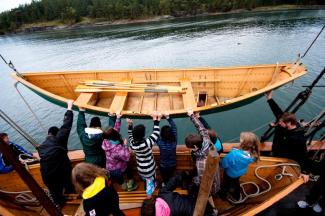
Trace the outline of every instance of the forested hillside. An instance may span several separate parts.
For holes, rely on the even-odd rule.
[[[208,12],[216,12],[220,11],[224,12],[236,9],[252,9],[261,6],[271,6],[283,4],[295,4],[302,5],[325,4],[325,0],[41,0],[35,1],[30,4],[22,5],[15,9],[0,14],[0,31],[6,32],[15,30],[24,24],[40,22],[57,21],[64,23],[71,24],[79,22],[85,17],[94,18],[100,18],[111,21],[122,19],[133,19],[146,18],[161,15],[181,16],[202,14]]]

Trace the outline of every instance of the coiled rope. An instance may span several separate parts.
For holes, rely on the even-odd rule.
[[[242,193],[240,193],[240,198],[239,200],[235,200],[232,198],[228,198],[228,201],[234,204],[239,204],[244,202],[249,198],[257,197],[258,196],[264,194],[268,192],[272,189],[272,186],[270,182],[264,178],[259,175],[258,172],[259,169],[267,168],[276,167],[282,166],[282,172],[278,174],[275,175],[274,178],[279,181],[284,177],[282,176],[291,176],[292,178],[293,174],[291,173],[287,173],[286,171],[286,167],[289,166],[295,166],[299,167],[299,165],[294,163],[281,163],[279,164],[258,166],[255,170],[254,172],[256,177],[267,184],[268,188],[264,191],[260,191],[260,187],[254,182],[253,181],[249,182],[245,182],[240,184],[241,190],[242,188]],[[255,186],[257,192],[248,194],[245,189],[244,185],[251,185]]]
[[[8,191],[0,190],[1,193],[12,195],[15,195],[15,202],[18,204],[33,206],[40,206],[40,204],[36,197],[32,195],[29,195],[33,192],[29,191],[25,191],[13,192]]]

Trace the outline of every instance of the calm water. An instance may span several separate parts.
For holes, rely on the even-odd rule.
[[[238,14],[208,17],[191,18],[141,24],[111,26],[51,31],[29,34],[23,34],[0,37],[0,53],[8,59],[12,60],[19,71],[48,71],[98,69],[103,69],[176,68],[265,64],[280,62],[288,62],[296,59],[297,53],[303,53],[325,23],[325,10],[306,10],[302,11],[257,13]],[[264,98],[247,106],[224,112],[205,116],[210,124],[215,128],[225,142],[237,137],[241,131],[253,130],[272,120],[272,116]],[[4,111],[39,142],[42,142],[46,134],[39,125],[19,96],[13,86],[14,82],[10,76],[10,69],[1,62],[0,67],[1,74],[0,83],[0,108]],[[308,66],[309,74],[292,84],[275,91],[274,98],[282,107],[286,106],[298,92],[304,89],[302,85],[309,85],[325,65],[325,31],[302,62]],[[47,128],[53,125],[61,125],[64,109],[48,102],[21,86],[20,91],[29,101],[36,114]],[[300,118],[309,119],[316,115],[325,107],[325,88],[317,88],[307,103],[297,112]],[[185,135],[195,131],[188,119],[184,118],[175,120],[179,128],[179,143],[183,143]],[[0,119],[0,131],[4,131],[10,134],[12,140],[22,144],[31,149],[30,145],[4,122]],[[72,133],[70,139],[70,149],[81,148],[75,129],[77,124],[75,119]],[[137,119],[136,123],[143,122],[150,127],[146,130],[151,132],[151,122]],[[257,130],[257,134],[262,134],[263,130]],[[324,77],[319,84],[324,85]],[[123,132],[125,136],[125,126]]]

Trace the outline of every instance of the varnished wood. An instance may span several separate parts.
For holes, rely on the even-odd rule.
[[[203,216],[205,211],[206,206],[209,198],[211,189],[214,179],[215,176],[219,166],[219,156],[215,149],[211,150],[210,150],[206,161],[205,168],[202,178],[201,177],[200,187],[193,215],[196,216]]]
[[[191,83],[191,82],[188,78],[184,78],[180,80],[180,82],[182,87],[187,88],[186,93],[182,95],[183,97],[184,108],[187,109],[192,108],[190,109],[195,109],[197,107],[197,103],[195,99],[195,97]]]
[[[122,99],[125,95],[116,92],[122,92],[129,91],[129,88],[109,89],[109,92],[104,92],[100,89],[93,88],[89,88],[89,91],[96,92],[100,92],[96,100],[96,104],[88,103],[85,106],[86,109],[104,115],[109,112],[113,112],[117,108],[123,107],[122,113],[131,116],[139,116],[144,117],[149,115],[156,109],[161,112],[169,111],[170,115],[186,115],[187,108],[192,107],[196,111],[220,111],[227,107],[240,106],[246,101],[252,102],[264,93],[294,80],[307,73],[305,66],[291,63],[220,68],[169,69],[155,69],[107,71],[83,71],[24,73],[24,79],[12,74],[15,79],[52,102],[59,104],[65,104],[68,99],[78,100],[78,92],[75,97],[71,92],[71,89],[75,89],[82,82],[95,79],[115,83],[121,83],[121,79],[132,79],[132,85],[139,85],[136,89],[132,88],[134,92],[128,94],[123,106],[121,104],[115,105],[114,97],[120,95]],[[157,97],[138,87],[142,88],[151,84],[167,87],[166,93],[157,93]],[[208,97],[206,106],[196,107],[197,92],[202,91],[207,92]],[[181,88],[184,83],[191,88],[181,91],[177,89]],[[147,105],[142,107],[142,102]]]
[[[214,202],[219,211],[220,215],[253,215],[268,207],[301,185],[301,181],[298,177],[300,172],[298,167],[289,167],[285,170],[293,174],[293,177],[285,177],[280,181],[276,181],[273,176],[282,172],[282,168],[278,167],[262,169],[258,173],[269,180],[272,186],[272,190],[258,197],[248,199],[244,204],[232,205],[226,201],[215,199]],[[120,204],[123,208],[126,215],[139,215],[139,207],[142,201],[145,197],[144,184],[136,174],[135,177],[138,182],[139,187],[136,191],[128,192],[121,191],[120,186],[118,185],[114,185],[118,192],[121,199]],[[252,181],[258,183],[262,188],[265,187],[263,182],[256,178],[254,172],[256,168],[262,165],[271,165],[281,163],[290,163],[294,162],[287,159],[270,157],[261,157],[259,162],[251,164],[247,172],[240,180],[242,182]],[[23,191],[28,189],[15,172],[0,175],[0,189],[8,191]],[[191,170],[193,167],[190,150],[181,145],[177,147],[177,171]],[[62,209],[65,214],[73,215],[76,213],[81,201],[79,196],[74,195],[69,195],[69,203]],[[40,173],[39,164],[29,165],[28,170],[42,187],[44,187]],[[84,154],[82,150],[68,152],[70,159],[74,165],[84,160]],[[153,150],[154,156],[157,163],[157,167],[159,167],[159,149],[155,146]],[[227,147],[228,145],[234,147],[239,145],[235,143],[231,144],[224,144],[224,148],[227,152],[232,149]],[[135,157],[131,156],[131,165],[136,173]],[[271,143],[270,143],[261,148],[270,149],[271,147]],[[38,213],[30,213],[27,215],[41,215]],[[157,169],[157,177],[160,178],[159,169]],[[35,211],[38,212],[42,209],[36,208]],[[220,157],[224,157],[225,154],[221,154]],[[255,189],[247,189],[250,190],[255,191]],[[180,189],[178,192],[183,193]]]

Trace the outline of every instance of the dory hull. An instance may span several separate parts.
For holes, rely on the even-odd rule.
[[[14,80],[15,79],[45,99],[60,106],[65,106],[67,99],[75,99],[75,105],[85,107],[88,112],[100,115],[107,115],[107,112],[122,112],[123,115],[143,117],[150,115],[154,110],[163,111],[168,111],[171,115],[178,116],[185,115],[189,108],[205,113],[218,112],[236,108],[252,102],[259,98],[266,92],[279,87],[298,78],[306,73],[306,68],[299,64],[289,64],[262,65],[224,68],[169,69],[157,70],[99,71],[84,71],[25,73],[22,78],[13,73]],[[98,82],[106,81],[110,83],[123,85],[124,87],[117,88],[110,86],[99,87],[89,86],[83,89],[79,88],[81,83],[87,82],[89,80],[94,80]],[[139,86],[153,86],[164,87],[165,89],[154,90],[143,87],[141,90]],[[136,90],[130,88],[136,86]],[[176,88],[183,90],[175,91]]]
[[[218,208],[220,215],[254,215],[270,206],[291,192],[303,183],[301,179],[299,179],[300,169],[294,162],[286,159],[267,157],[261,157],[261,160],[257,163],[253,163],[249,168],[247,173],[241,178],[241,182],[254,182],[259,186],[260,192],[270,190],[267,192],[258,196],[247,199],[244,203],[233,205],[226,201],[215,199],[215,203]],[[139,207],[145,195],[143,182],[139,181],[139,187],[137,191],[128,193],[124,192],[120,192],[120,203],[123,208],[132,208],[130,209],[124,209],[126,215],[139,215],[140,211]],[[18,176],[16,172],[13,172],[8,174],[0,175],[0,190],[5,191],[24,191],[29,189],[27,187]],[[177,171],[191,170],[193,164],[192,164],[190,152],[183,146],[179,146],[177,150]],[[81,200],[79,199],[71,199],[63,209],[65,214],[73,215],[77,210]],[[44,188],[44,185],[41,179],[39,164],[29,166],[29,171],[40,185]],[[79,150],[68,153],[74,165],[75,164],[84,160],[84,156],[82,150]],[[276,180],[275,176],[283,172],[283,166],[277,166],[280,164],[288,164],[286,166],[285,172],[291,175],[282,176],[282,180]],[[256,188],[250,185],[244,187],[249,194],[256,193]],[[5,204],[7,203],[0,198],[0,205],[6,207],[10,210],[13,206]],[[267,183],[256,177],[256,173],[265,179],[270,183],[271,187],[269,187]],[[157,164],[159,161],[159,152],[155,149],[154,154]],[[22,211],[21,209],[17,209],[14,211]],[[159,169],[157,173],[159,178]],[[224,157],[223,153],[220,157]],[[119,189],[118,185],[116,188]]]

